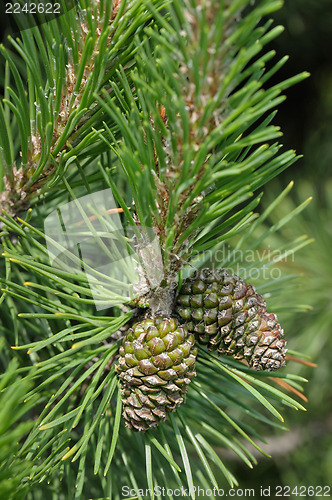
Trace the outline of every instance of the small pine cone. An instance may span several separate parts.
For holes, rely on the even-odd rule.
[[[283,332],[274,313],[267,313],[265,301],[260,294],[256,293],[255,288],[236,276],[223,269],[214,270],[204,269],[194,277],[189,278],[184,281],[176,299],[176,312],[189,331],[194,333],[200,343],[207,344],[209,350],[217,350],[219,354],[231,355],[236,359],[245,359],[251,367],[257,370],[276,370],[285,364],[285,341],[282,337]]]
[[[123,405],[123,416],[126,422],[126,426],[135,431],[144,431],[156,427],[159,423],[167,418],[167,413],[174,411],[183,401],[183,397],[191,380],[196,375],[195,364],[198,349],[194,347],[195,339],[194,334],[189,334],[186,327],[178,324],[177,320],[157,318],[144,320],[135,324],[128,331],[119,350],[120,355],[116,370],[120,379]]]

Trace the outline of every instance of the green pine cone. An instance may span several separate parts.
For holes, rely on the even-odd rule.
[[[183,401],[183,397],[191,380],[196,375],[195,366],[197,350],[194,346],[195,338],[193,334],[189,334],[186,326],[178,324],[177,320],[157,318],[144,320],[135,324],[128,331],[119,350],[120,357],[116,369],[120,380],[123,406],[123,416],[126,422],[126,426],[135,431],[145,431],[156,426],[162,421],[166,420],[168,413],[174,411]]]
[[[276,315],[272,313],[267,313],[265,301],[260,294],[256,293],[255,288],[236,276],[232,276],[226,269],[213,270],[205,269],[184,281],[177,297],[175,310],[180,319],[187,327],[189,331],[195,334],[199,342],[207,345],[210,350],[217,350],[219,354],[231,355],[236,359],[245,359],[252,368],[258,370],[276,370],[285,365],[286,341],[282,338],[283,331],[278,323]]]

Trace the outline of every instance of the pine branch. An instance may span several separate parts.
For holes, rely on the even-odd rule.
[[[39,308],[31,313],[20,313],[20,321],[28,320],[30,327],[42,320],[50,326],[36,331],[43,332],[43,337],[18,347],[17,353],[28,351],[30,358],[37,356],[36,386],[34,390],[24,396],[27,401],[38,396],[45,408],[37,419],[36,426],[19,453],[36,463],[43,457],[42,464],[34,466],[30,475],[30,484],[37,484],[44,477],[52,477],[64,461],[76,459],[67,474],[72,474],[75,462],[85,456],[85,475],[91,466],[119,478],[115,486],[115,498],[120,498],[119,484],[129,484],[134,479],[141,488],[145,472],[137,468],[137,463],[145,463],[144,451],[146,440],[155,439],[151,452],[154,459],[162,453],[166,462],[174,467],[172,453],[190,454],[192,445],[199,454],[201,466],[192,474],[195,485],[199,479],[198,470],[208,471],[214,461],[222,473],[234,485],[234,481],[224,462],[218,462],[208,445],[213,440],[231,449],[249,466],[255,462],[246,448],[240,445],[239,436],[252,444],[256,435],[255,420],[261,425],[277,425],[257,405],[257,401],[279,419],[281,402],[296,408],[303,407],[283,392],[275,388],[270,374],[258,373],[254,374],[244,365],[227,358],[214,359],[202,351],[197,364],[198,377],[182,408],[176,414],[177,434],[185,440],[181,450],[175,439],[171,424],[163,423],[164,441],[160,441],[159,435],[150,430],[143,442],[134,447],[132,434],[128,434],[121,425],[119,434],[116,430],[120,422],[121,406],[112,415],[106,412],[107,417],[105,422],[106,403],[114,409],[116,392],[116,380],[114,370],[105,370],[117,352],[119,343],[110,347],[109,340],[120,325],[128,321],[128,317],[121,316],[113,321],[109,316],[101,317],[88,312],[83,302],[61,292],[65,288],[72,288],[70,277],[63,273],[59,276],[48,264],[37,264],[45,259],[43,249],[33,236],[36,231],[32,226],[23,231],[21,226],[13,220],[3,218],[18,235],[18,241],[12,250],[11,265],[13,274],[18,264],[33,272],[37,293],[33,292],[30,284],[19,286],[14,282],[8,282],[5,300],[9,297],[20,298],[26,301],[26,308],[31,301]],[[290,384],[303,382],[302,378],[285,373],[278,373],[278,377]],[[25,247],[20,248],[20,240],[27,241],[29,237],[33,259],[27,259]],[[253,419],[252,424],[238,420],[239,408]],[[116,459],[122,454],[127,462],[129,476],[124,475],[123,464]],[[89,445],[94,452],[94,466],[86,454]],[[174,473],[165,482],[172,488],[177,477]],[[52,451],[49,459],[40,451],[50,446]],[[68,440],[75,432],[79,433],[68,450]],[[153,468],[153,479],[158,483],[158,471]],[[135,467],[132,461],[133,446],[135,449]],[[82,281],[80,292],[81,297],[85,286]],[[127,449],[125,444],[131,442],[131,450]],[[112,441],[112,428],[116,433]],[[221,416],[225,424],[220,426]],[[54,293],[59,298],[54,302]],[[166,442],[172,451],[167,451]],[[185,480],[182,473],[180,483]],[[113,441],[111,451],[108,445]],[[73,287],[78,291],[77,284]]]
[[[156,429],[134,434],[122,424],[122,391],[116,372],[123,338],[137,318],[174,315],[174,292],[189,269],[203,267],[210,257],[212,265],[232,267],[237,249],[262,248],[305,208],[307,202],[265,226],[292,186],[285,189],[260,216],[254,212],[262,196],[255,191],[295,161],[295,152],[280,152],[278,128],[271,124],[284,89],[306,77],[306,73],[270,88],[265,84],[286,60],[271,63],[273,52],[263,52],[267,43],[281,31],[261,19],[280,6],[280,1],[265,0],[252,7],[247,0],[232,2],[174,0],[173,4],[136,2],[113,4],[119,10],[109,27],[110,4],[101,2],[86,11],[81,28],[73,14],[59,22],[68,44],[63,44],[56,23],[43,27],[44,43],[34,28],[14,45],[28,66],[29,97],[7,51],[7,81],[16,80],[16,90],[8,91],[0,119],[5,126],[2,165],[12,190],[11,179],[29,164],[27,178],[18,179],[23,187],[38,188],[10,203],[8,192],[5,196],[7,212],[0,216],[3,257],[1,264],[1,328],[13,349],[5,349],[1,361],[5,367],[13,355],[21,362],[16,370],[27,384],[30,379],[30,366],[34,365],[34,386],[23,390],[35,424],[18,451],[18,459],[32,463],[27,483],[32,490],[44,496],[50,492],[46,483],[74,498],[123,497],[122,485],[137,489],[162,483],[167,488],[187,486],[193,499],[195,484],[221,486],[238,484],[227,463],[212,445],[232,450],[250,468],[257,462],[247,445],[265,453],[257,443],[272,428],[284,429],[285,407],[304,410],[301,402],[303,378],[284,370],[275,374],[253,371],[245,364],[226,356],[216,356],[200,348],[196,363],[197,378],[192,383],[184,404]],[[86,274],[80,271],[84,263],[81,257],[70,255],[67,267],[52,267],[46,243],[51,239],[42,229],[43,210],[34,195],[50,191],[44,202],[46,214],[72,199],[80,209],[79,195],[93,192],[91,185],[111,189],[121,210],[122,222],[133,231],[135,243],[146,228],[154,231],[162,253],[162,278],[157,280],[159,261],[141,248],[144,289],[131,309],[127,295],[117,296],[118,302],[101,313],[93,306],[107,306],[114,277],[98,270],[92,261],[86,264],[100,293],[96,299]],[[72,226],[80,237],[88,228],[99,251],[111,239],[114,226],[107,210],[87,214],[81,209],[82,221]],[[308,240],[301,236],[274,247],[273,258],[306,246]],[[13,131],[22,130],[21,138],[34,136],[35,145],[22,141],[22,162],[13,168],[19,154]],[[41,60],[44,65],[48,87],[55,77],[56,92],[46,97],[41,89]],[[268,257],[262,260],[255,256],[255,260],[247,263],[244,272],[269,265]],[[281,289],[273,305],[283,307],[285,276],[275,283]],[[222,262],[217,262],[216,251],[229,244],[232,252]],[[17,217],[24,200],[34,205],[24,218]],[[273,292],[275,282],[259,283],[266,297]],[[26,47],[43,47],[41,59],[29,55]],[[135,346],[127,338],[129,361]],[[29,119],[36,117],[36,128],[31,131]],[[51,63],[55,55],[61,63],[54,69]],[[21,98],[24,111],[21,121],[18,102]],[[103,223],[101,232],[93,225],[95,221]],[[134,370],[132,379],[144,375]],[[18,486],[18,494],[25,489],[23,483]],[[18,123],[12,123],[11,109]],[[167,341],[176,342],[174,334]],[[66,251],[59,243],[57,250]]]
[[[138,71],[131,75],[137,89],[137,101],[127,90],[123,96],[126,100],[121,111],[105,93],[100,103],[112,120],[117,122],[124,137],[122,145],[116,149],[131,187],[139,224],[153,227],[159,239],[165,267],[164,278],[168,284],[174,280],[179,269],[195,253],[199,253],[220,241],[225,240],[227,226],[233,226],[233,235],[248,228],[252,220],[254,203],[240,214],[239,207],[253,196],[252,192],[297,160],[294,152],[278,153],[279,145],[265,143],[280,137],[279,129],[269,124],[274,115],[266,114],[284,99],[280,94],[282,90],[306,77],[305,73],[266,90],[262,86],[285,61],[278,62],[268,70],[265,63],[275,54],[270,52],[259,57],[260,52],[268,42],[280,33],[280,28],[270,28],[270,22],[258,27],[261,17],[279,6],[278,2],[263,2],[241,20],[241,14],[247,2],[240,2],[236,8],[216,2],[209,2],[203,5],[175,2],[170,14],[171,24],[160,22],[164,27],[160,35],[147,30],[153,42],[151,46],[146,42],[138,51]],[[110,146],[116,139],[109,129],[104,141]],[[124,75],[118,75],[123,87],[127,86]],[[153,50],[158,64],[152,63]]]
[[[29,92],[25,92],[21,76],[9,51],[2,46],[1,52],[6,61],[6,84],[15,83],[16,91],[8,86],[7,95],[0,108],[0,118],[4,131],[2,141],[3,155],[0,159],[0,167],[4,174],[3,184],[4,190],[0,199],[0,206],[13,216],[23,213],[35,198],[61,179],[69,167],[86,147],[91,147],[99,136],[90,127],[98,125],[101,113],[95,101],[95,96],[106,83],[109,92],[107,81],[120,64],[125,64],[133,57],[132,37],[142,24],[150,21],[152,15],[140,3],[115,0],[111,3],[95,0],[91,3],[81,0],[77,17],[73,9],[58,19],[23,31],[21,40],[9,39],[12,45],[26,63]],[[20,133],[21,150],[14,152],[13,133]],[[155,7],[158,11],[163,5],[162,0],[156,0]],[[42,65],[46,72],[46,83],[43,74]],[[65,40],[61,32],[67,35]]]

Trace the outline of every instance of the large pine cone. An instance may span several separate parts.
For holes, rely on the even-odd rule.
[[[285,341],[282,337],[283,331],[278,323],[276,315],[272,313],[267,313],[265,301],[260,294],[256,293],[255,288],[236,276],[223,269],[214,270],[204,269],[191,278],[186,279],[183,283],[176,300],[176,312],[187,327],[189,331],[194,333],[200,343],[207,344],[210,350],[217,350],[219,354],[230,355],[237,359],[245,359],[251,367],[257,370],[275,370],[285,365]]]
[[[126,422],[126,426],[137,431],[144,431],[156,427],[159,423],[167,418],[167,413],[174,411],[183,401],[183,397],[191,380],[196,375],[195,366],[197,350],[194,346],[195,338],[193,334],[189,334],[187,328],[178,324],[176,319],[147,319],[135,324],[128,331],[119,350],[120,355],[116,370],[120,379],[123,399],[123,416]]]

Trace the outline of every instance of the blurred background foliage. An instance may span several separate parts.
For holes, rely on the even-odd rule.
[[[270,45],[281,55],[286,54],[290,56],[289,61],[275,77],[275,82],[304,70],[311,72],[311,77],[287,92],[287,100],[280,107],[275,121],[284,133],[283,142],[286,148],[294,148],[304,157],[266,186],[262,203],[267,206],[292,179],[296,183],[288,196],[273,214],[268,224],[274,223],[310,196],[314,197],[310,205],[278,234],[284,241],[278,244],[289,242],[295,235],[307,234],[315,239],[314,243],[300,250],[294,258],[282,263],[283,272],[299,273],[295,287],[289,286],[289,304],[300,298],[301,303],[311,305],[311,311],[292,314],[278,314],[289,342],[289,347],[306,353],[312,362],[317,363],[317,368],[298,365],[291,368],[310,380],[305,389],[307,413],[297,412],[288,412],[287,425],[290,431],[268,438],[264,449],[272,454],[272,459],[259,457],[258,464],[252,471],[234,461],[234,470],[241,479],[243,487],[271,486],[282,485],[296,486],[303,485],[330,485],[332,474],[332,393],[331,388],[332,334],[332,142],[332,0],[285,0],[284,8],[274,14],[274,20],[285,27],[285,32]]]

